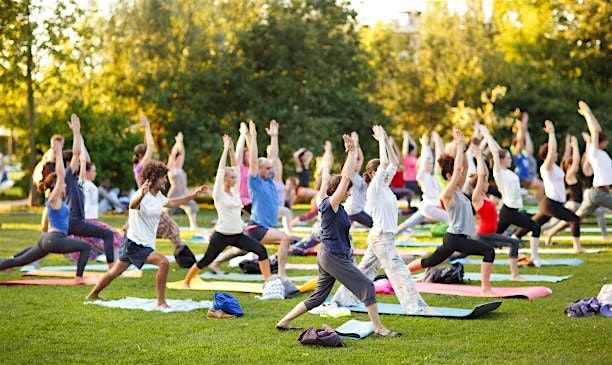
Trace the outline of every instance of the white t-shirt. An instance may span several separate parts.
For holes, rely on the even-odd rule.
[[[366,210],[371,216],[373,220],[373,226],[370,231],[375,234],[390,233],[397,233],[397,228],[398,215],[397,208],[397,199],[395,195],[391,190],[389,186],[393,177],[396,173],[397,167],[392,164],[385,168],[380,165],[375,174],[367,189]]]
[[[523,206],[519,176],[509,169],[493,169],[493,177],[502,196],[502,200],[505,205],[510,208],[521,209]]]
[[[604,186],[608,186],[612,185],[612,161],[610,157],[607,152],[598,148],[594,144],[589,144],[587,151],[587,158],[592,167],[594,176],[593,181],[593,186],[596,187]]]
[[[540,174],[542,178],[544,186],[545,194],[549,199],[562,203],[566,203],[566,196],[564,179],[565,175],[561,168],[557,164],[553,164],[552,168],[548,171],[543,164],[540,168]]]
[[[357,172],[353,177],[352,182],[351,194],[343,205],[347,214],[352,215],[357,214],[363,211],[366,203],[367,191],[368,186],[363,179]]]
[[[427,166],[433,158],[430,148],[424,145],[422,149],[419,168],[417,172],[416,178],[422,191],[422,201],[418,207],[432,206],[439,207],[439,196],[441,192],[441,186],[437,176],[426,171]]]
[[[233,168],[237,175],[236,184],[231,188],[231,195],[224,191],[223,184],[225,173],[225,169],[218,169],[212,193],[214,203],[218,216],[218,220],[215,229],[218,233],[229,235],[242,233],[244,228],[244,224],[241,218],[241,214],[242,202],[240,198],[239,186],[240,182],[240,167]]]
[[[163,208],[168,203],[168,199],[159,191],[155,197],[149,191],[140,201],[139,209],[129,209],[129,217],[128,219],[129,225],[127,233],[127,238],[140,245],[147,246],[155,249],[155,242],[157,230]]]
[[[82,185],[84,197],[84,211],[85,219],[98,219],[99,215],[98,206],[98,189],[92,181],[86,180],[82,181]]]

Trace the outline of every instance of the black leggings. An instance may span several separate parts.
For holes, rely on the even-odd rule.
[[[360,212],[356,214],[350,215],[349,214],[349,218],[351,222],[357,222],[368,228],[372,228],[373,224],[373,221],[371,216],[363,211]]]
[[[478,240],[495,248],[504,247],[510,247],[509,256],[511,258],[518,258],[518,253],[521,241],[504,235],[495,233],[488,234],[478,234],[477,237]]]
[[[114,262],[114,239],[113,232],[107,229],[102,228],[84,221],[70,220],[69,225],[69,229],[68,233],[72,235],[83,237],[92,237],[101,238],[104,243],[104,251],[106,258],[108,264]]]
[[[41,236],[36,245],[12,258],[0,262],[0,270],[3,270],[18,266],[23,266],[38,260],[44,257],[50,253],[58,253],[62,254],[74,252],[80,252],[77,264],[76,276],[82,277],[89,257],[91,246],[85,242],[69,238],[64,233],[58,232],[48,232]]]
[[[498,234],[503,234],[510,225],[514,225],[521,228],[524,233],[520,237],[528,232],[532,232],[532,237],[539,237],[541,232],[541,225],[535,222],[529,215],[524,212],[522,212],[515,208],[509,208],[504,204],[500,210],[497,231]]]
[[[531,218],[540,226],[546,223],[553,217],[565,221],[570,225],[572,237],[580,237],[580,218],[561,203],[545,197],[540,201],[538,212]],[[520,229],[516,232],[516,236],[520,238],[526,234],[528,230]]]
[[[209,266],[221,252],[228,246],[233,246],[242,249],[242,250],[255,253],[258,257],[259,261],[262,261],[268,259],[267,251],[263,244],[244,234],[244,233],[229,235],[222,234],[214,230],[209,240],[209,244],[206,252],[203,258],[197,262],[196,266],[200,269]]]
[[[421,260],[421,266],[424,268],[432,267],[441,263],[447,259],[456,251],[466,255],[478,255],[483,256],[483,262],[492,263],[495,257],[495,250],[490,246],[479,241],[468,238],[466,235],[446,232],[443,238],[443,245],[437,248],[430,256],[426,257]]]

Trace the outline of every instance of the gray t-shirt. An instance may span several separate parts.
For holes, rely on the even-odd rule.
[[[461,192],[459,191],[455,193],[455,205],[451,208],[447,208],[449,219],[449,226],[447,232],[455,234],[461,234],[469,236],[474,236],[476,232],[475,221],[470,200]]]
[[[357,214],[363,211],[366,203],[367,189],[367,185],[361,176],[357,172],[352,179],[352,183],[351,194],[344,204],[343,204],[347,214],[352,215]]]

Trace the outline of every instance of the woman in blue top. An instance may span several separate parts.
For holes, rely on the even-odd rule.
[[[63,253],[79,252],[79,257],[77,261],[76,280],[83,283],[83,275],[91,248],[91,246],[83,241],[67,238],[68,226],[70,211],[63,199],[63,195],[65,194],[66,186],[64,179],[65,175],[65,171],[62,153],[62,143],[59,141],[54,141],[53,150],[55,158],[55,172],[51,173],[39,184],[39,189],[43,191],[47,189],[51,190],[47,204],[49,224],[48,232],[44,233],[36,245],[18,256],[10,259],[0,261],[0,271],[18,266],[23,266],[38,260],[44,257],[50,253]]]
[[[374,326],[376,334],[380,336],[399,336],[397,332],[386,329],[381,322],[378,313],[374,284],[354,265],[349,237],[350,220],[341,203],[350,195],[351,181],[354,171],[355,162],[357,153],[352,139],[347,135],[343,135],[344,142],[348,155],[340,176],[335,175],[329,179],[329,183],[323,182],[319,194],[323,198],[319,205],[319,210],[321,221],[321,248],[318,254],[317,259],[319,274],[317,285],[313,294],[295,307],[275,325],[278,330],[299,329],[295,327],[290,327],[290,322],[302,314],[322,304],[330,294],[336,280],[340,281],[345,286],[361,300],[367,308],[368,314]]]

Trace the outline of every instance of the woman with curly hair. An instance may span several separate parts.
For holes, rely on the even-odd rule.
[[[140,178],[143,182],[131,201],[129,207],[129,225],[124,243],[124,251],[119,261],[105,274],[88,295],[86,299],[99,299],[98,294],[132,264],[140,269],[146,263],[157,265],[158,269],[156,277],[157,303],[160,308],[168,308],[165,298],[165,292],[169,263],[165,256],[155,251],[155,240],[159,222],[164,208],[175,208],[197,197],[207,191],[206,186],[201,186],[194,192],[178,198],[167,199],[160,191],[166,183],[168,169],[165,164],[159,161],[151,161],[144,165]]]

